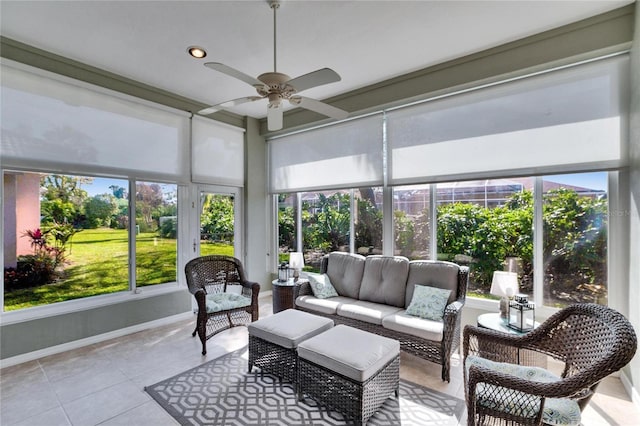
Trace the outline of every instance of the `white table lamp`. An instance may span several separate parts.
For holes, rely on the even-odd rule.
[[[500,302],[500,313],[502,318],[508,318],[509,304],[509,299],[519,292],[518,277],[516,272],[498,271],[494,271],[490,293],[490,294],[501,297]]]
[[[304,268],[304,258],[302,252],[291,252],[289,260],[289,267],[294,270],[293,274],[294,280],[296,281],[298,280],[300,271]]]

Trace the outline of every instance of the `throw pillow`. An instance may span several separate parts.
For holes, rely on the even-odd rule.
[[[331,283],[327,274],[322,274],[308,273],[308,277],[311,287],[313,293],[316,298],[322,299],[339,296]]]
[[[451,290],[437,288],[416,284],[414,290],[413,296],[409,306],[406,310],[407,314],[430,320],[441,321],[443,320],[444,312]]]

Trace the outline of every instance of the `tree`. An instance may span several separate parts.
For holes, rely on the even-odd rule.
[[[143,221],[142,225],[144,230],[155,230],[153,218],[154,210],[163,204],[163,194],[161,186],[155,183],[150,184],[144,183],[136,183],[136,217],[139,214]]]
[[[113,195],[107,194],[103,194],[97,195],[86,200],[84,206],[86,227],[95,228],[102,226],[110,226],[112,217],[117,211],[118,207],[116,203],[116,199]]]
[[[81,184],[93,182],[93,178],[80,177],[76,177],[64,175],[50,174],[52,175],[44,175],[41,179],[42,195],[41,206],[41,210],[44,217],[42,222],[59,224],[68,223],[77,223],[78,217],[82,212],[82,208],[84,201],[87,197],[87,192],[81,189]]]
[[[234,201],[232,197],[216,194],[208,194],[204,199],[201,218],[201,233],[207,239],[215,241],[217,240],[232,241],[234,233]]]

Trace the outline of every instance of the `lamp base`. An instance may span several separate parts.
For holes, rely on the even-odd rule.
[[[508,298],[504,297],[503,296],[500,300],[500,314],[501,318],[507,320],[508,318],[509,306],[509,302]]]

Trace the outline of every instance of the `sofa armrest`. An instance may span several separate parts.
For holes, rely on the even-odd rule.
[[[307,281],[301,283],[299,290],[298,295],[298,296],[313,295],[313,294],[310,283]]]

